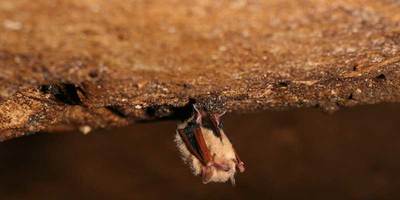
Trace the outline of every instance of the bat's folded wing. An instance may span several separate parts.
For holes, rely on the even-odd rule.
[[[193,127],[189,129],[188,128],[182,129],[178,129],[178,132],[189,152],[193,155],[205,166],[211,161],[211,158],[210,153],[205,141],[200,127]]]

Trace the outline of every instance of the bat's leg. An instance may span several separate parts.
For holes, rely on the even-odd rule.
[[[196,123],[200,125],[201,127],[202,123],[202,112],[198,109],[196,105],[193,105],[193,107],[196,112]]]
[[[226,113],[226,111],[222,111],[224,112],[218,114],[214,114],[214,117],[218,123],[220,122],[222,115],[223,117]]]

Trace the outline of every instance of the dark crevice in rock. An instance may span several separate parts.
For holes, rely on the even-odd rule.
[[[144,120],[139,120],[138,122],[162,121],[169,120],[177,120],[182,121],[191,117],[192,116],[194,111],[193,106],[196,102],[196,100],[194,99],[189,99],[188,103],[181,107],[169,105],[158,105],[150,106],[146,108],[146,114],[148,119]]]
[[[281,80],[277,82],[276,87],[281,88],[285,88],[289,86],[290,82],[291,81],[285,80]]]
[[[106,106],[106,110],[107,109],[115,115],[122,118],[128,118],[128,115],[123,108],[124,107],[122,107],[118,105],[108,105],[110,106]]]
[[[353,65],[352,70],[353,71],[357,71],[358,69],[358,65]]]
[[[82,101],[78,93],[80,93],[85,94],[83,90],[79,87],[74,84],[70,83],[57,83],[53,84],[41,85],[39,89],[40,89],[41,92],[46,94],[50,94],[58,101],[68,105],[82,105]]]
[[[354,100],[354,97],[352,92],[347,98],[349,100]]]
[[[375,78],[379,80],[386,80],[386,76],[383,74],[381,74],[375,77]]]

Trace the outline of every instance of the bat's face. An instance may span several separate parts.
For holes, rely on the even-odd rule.
[[[196,113],[189,119],[182,123],[178,124],[177,134],[175,140],[185,162],[189,164],[195,175],[202,175],[203,183],[214,182],[225,182],[229,180],[234,184],[234,176],[237,170],[244,172],[244,164],[239,158],[229,140],[222,129],[222,124],[220,120],[221,114],[210,114],[203,110],[200,110],[195,107]]]

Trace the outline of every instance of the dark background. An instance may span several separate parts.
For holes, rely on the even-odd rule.
[[[0,199],[187,199],[360,199],[399,199],[400,177],[400,122],[399,117],[400,105],[386,105],[366,106],[343,110],[331,115],[312,109],[246,114],[228,114],[224,122],[226,132],[230,137],[241,157],[247,166],[247,171],[237,176],[237,184],[235,188],[228,184],[211,184],[203,185],[200,178],[192,176],[188,167],[183,164],[173,141],[175,122],[163,122],[140,124],[135,124],[130,127],[92,132],[88,135],[77,133],[49,134],[43,133],[0,143]]]

